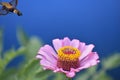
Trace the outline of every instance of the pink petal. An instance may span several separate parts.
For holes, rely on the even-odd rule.
[[[41,65],[45,66],[43,67],[47,69],[52,69],[52,70],[56,68],[57,67],[56,63],[57,65],[57,55],[51,46],[47,45],[43,46],[45,47],[41,47],[39,51],[37,56],[36,57],[42,60],[40,61]]]
[[[85,47],[85,43],[81,42],[80,41],[79,47],[79,51],[80,49],[81,53],[84,51]]]
[[[99,59],[98,61],[99,57],[98,54],[95,52],[91,52],[90,54],[81,61],[80,60],[81,65],[80,63],[80,68],[78,69],[82,69],[90,67],[95,65],[100,62],[99,61]]]
[[[75,76],[75,72],[70,72],[66,74],[67,77],[71,78]]]
[[[77,71],[78,73],[78,70],[73,68],[71,68],[69,72],[66,72],[66,76],[70,78],[74,77],[76,74]]]
[[[56,58],[57,58],[57,54],[56,53],[52,47],[48,45],[45,45],[44,48],[43,52],[44,51],[48,53],[49,53]]]
[[[59,39],[54,39],[52,42],[54,47],[56,51],[60,48],[62,47],[62,41]]]
[[[66,46],[70,46],[70,42],[71,42],[69,38],[67,37],[65,37],[62,41],[63,44],[61,45]]]
[[[60,68],[57,67],[53,72],[54,72],[57,73],[55,72],[60,72]]]
[[[38,59],[42,59],[42,56],[41,55],[37,55],[36,58]]]
[[[50,55],[49,55],[46,53],[42,51],[38,52],[41,54],[39,55],[41,58],[42,60],[44,58],[48,61],[52,63],[54,63],[53,60],[55,61],[56,59]]]
[[[40,63],[45,69],[49,69],[53,70],[57,67],[55,63],[52,63],[46,60],[47,59],[42,59],[40,62]]]
[[[92,44],[85,46],[85,48],[83,52],[81,54],[80,59],[79,57],[80,60],[87,56],[92,50],[94,47],[94,45]]]
[[[72,40],[70,45],[73,47],[78,48],[80,43],[79,40],[75,39]]]
[[[71,68],[71,70],[70,71],[66,71],[61,68],[57,68],[57,69],[53,71],[55,72],[60,72],[65,73],[67,77],[71,78],[75,76],[75,71],[76,73],[75,69]]]
[[[57,57],[51,54],[56,54],[56,53],[51,52],[51,50],[48,49],[47,51],[46,47],[42,47],[38,53],[38,55],[41,57],[41,60],[44,57],[45,59],[48,60],[49,62],[54,63],[54,61],[57,61]],[[49,52],[50,51],[50,52]]]

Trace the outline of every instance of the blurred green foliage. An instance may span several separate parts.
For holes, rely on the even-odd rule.
[[[20,47],[17,49],[15,49],[13,48],[5,52],[1,51],[3,50],[3,31],[4,30],[0,29],[0,80],[65,80],[65,75],[61,73],[53,73],[52,71],[48,70],[43,70],[39,63],[39,60],[36,60],[35,55],[36,57],[37,52],[42,45],[42,41],[37,37],[34,36],[30,38],[28,36],[23,30],[24,29],[20,28],[17,31],[17,37],[20,44]],[[110,56],[103,58],[105,59],[99,60],[102,62],[100,62],[101,64],[90,68],[82,71],[83,72],[78,73],[74,79],[72,80],[115,80],[110,76],[108,75],[106,71],[119,67],[120,67],[120,53],[115,53]],[[24,61],[20,63],[18,68],[13,67],[7,68],[6,67],[15,57],[19,56],[21,55],[25,56],[25,60]],[[3,56],[2,58],[2,54],[4,54]]]

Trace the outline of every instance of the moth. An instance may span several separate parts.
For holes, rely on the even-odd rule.
[[[9,2],[2,2],[1,0],[0,4],[1,8],[0,6],[0,15],[6,15],[10,13],[14,13],[18,15],[18,16],[22,16],[22,13],[16,8],[18,4],[18,0],[13,0]]]

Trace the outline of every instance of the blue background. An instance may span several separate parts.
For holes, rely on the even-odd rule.
[[[12,45],[16,46],[16,48],[20,46],[19,45],[16,36],[16,28],[19,26],[23,27],[23,28],[27,33],[30,36],[34,35],[39,37],[43,40],[45,44],[51,44],[53,38],[62,38],[67,36],[71,38],[71,39],[76,38],[83,42],[86,42],[87,44],[92,43],[96,46],[94,50],[98,52],[101,57],[103,57],[112,53],[116,52],[120,52],[120,0],[19,0],[19,3],[17,7],[23,14],[24,15],[19,17],[15,14],[9,14],[5,16],[0,16],[0,25],[3,26],[5,32],[4,33],[4,45],[5,50],[7,50],[12,47]]]

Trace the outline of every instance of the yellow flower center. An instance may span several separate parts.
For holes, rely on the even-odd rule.
[[[63,68],[63,70],[70,71],[70,68],[78,68],[79,66],[79,60],[80,54],[80,50],[78,50],[78,49],[71,46],[65,46],[61,48],[57,51],[58,53],[58,58],[57,65],[59,68]]]
[[[61,48],[58,50],[58,55],[59,59],[67,61],[73,61],[79,58],[80,54],[80,51],[76,48],[70,46],[66,46]]]

